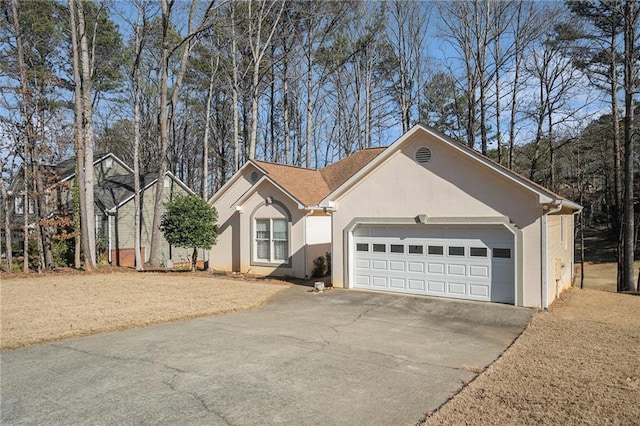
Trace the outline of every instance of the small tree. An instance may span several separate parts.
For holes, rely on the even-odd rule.
[[[196,266],[198,248],[209,249],[215,244],[218,231],[217,218],[217,213],[216,209],[210,206],[197,195],[189,195],[185,196],[179,196],[165,205],[166,210],[162,216],[160,228],[169,243],[176,246],[186,248],[193,248],[191,271],[195,270]]]

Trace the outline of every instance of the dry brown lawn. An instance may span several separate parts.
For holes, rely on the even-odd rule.
[[[215,278],[205,273],[149,273],[121,272],[105,274],[57,274],[11,278],[0,275],[0,351],[13,348],[71,337],[125,329],[157,323],[219,314],[256,307],[287,286],[281,282],[247,281]]]
[[[615,292],[617,291],[616,285],[617,275],[617,264],[612,262],[604,263],[598,263],[586,262],[584,266],[584,273],[585,277],[584,282],[584,288]],[[580,287],[580,269],[578,264],[576,270],[575,286]],[[640,270],[640,261],[636,261],[634,264],[634,276],[637,280],[638,274]]]
[[[640,425],[640,328],[637,323],[640,313],[640,296],[612,293],[615,289],[615,264],[598,264],[592,272],[585,268],[585,289],[571,289],[552,305],[550,311],[537,313],[523,333],[498,361],[493,364],[457,395],[433,414],[427,417],[424,423],[428,425],[453,424],[481,425],[492,424],[507,424],[598,425],[603,424]],[[588,282],[588,276],[599,277],[597,282]],[[614,276],[612,281],[600,281],[604,276]],[[591,288],[605,289],[610,291],[595,290]]]

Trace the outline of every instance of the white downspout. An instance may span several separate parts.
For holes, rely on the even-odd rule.
[[[542,272],[542,284],[541,293],[542,301],[541,305],[544,310],[547,311],[549,306],[548,299],[548,247],[548,238],[547,215],[559,212],[562,208],[562,201],[559,199],[557,206],[549,210],[548,209],[548,205],[543,206],[543,209],[548,210],[543,213],[542,220],[541,244],[542,258],[541,266]]]
[[[304,278],[307,279],[308,277],[307,256],[307,215],[304,215],[303,218],[303,263],[304,267],[303,272]]]
[[[112,234],[111,219],[111,215],[107,214],[108,235],[108,262],[111,266],[112,262]]]

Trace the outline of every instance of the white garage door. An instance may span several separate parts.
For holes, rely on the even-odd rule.
[[[502,227],[453,227],[431,228],[418,225],[414,227],[374,226],[360,226],[355,229],[353,242],[355,287],[368,289],[506,303],[514,304],[514,248],[513,235]]]

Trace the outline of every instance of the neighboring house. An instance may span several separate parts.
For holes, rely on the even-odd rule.
[[[211,251],[210,269],[305,278],[309,276],[314,258],[329,250],[332,255],[332,282],[335,287],[354,288],[505,303],[519,306],[546,307],[573,281],[573,215],[582,210],[580,206],[530,181],[432,128],[417,125],[388,147],[363,150],[321,170],[311,170],[253,160],[246,163],[208,202],[218,210],[220,227],[218,241]]]
[[[94,198],[96,233],[98,243],[104,246],[108,263],[118,266],[135,266],[134,245],[135,230],[134,221],[135,206],[134,201],[134,171],[114,154],[94,155]],[[75,174],[75,159],[71,158],[56,165],[42,166],[48,181],[48,198],[51,210],[50,215],[72,215],[73,209],[72,187]],[[140,176],[141,194],[141,250],[144,261],[148,261],[156,186],[158,182],[157,173],[148,173]],[[15,225],[13,235],[21,235],[21,226],[24,222],[24,197],[16,194],[23,194],[23,179],[17,179],[11,186],[13,210],[12,221]],[[161,233],[160,259],[163,264],[188,264],[193,250],[170,246]],[[165,203],[178,194],[194,194],[189,188],[171,173],[167,171],[162,182],[165,187],[164,193]],[[31,202],[29,213],[34,213]]]

